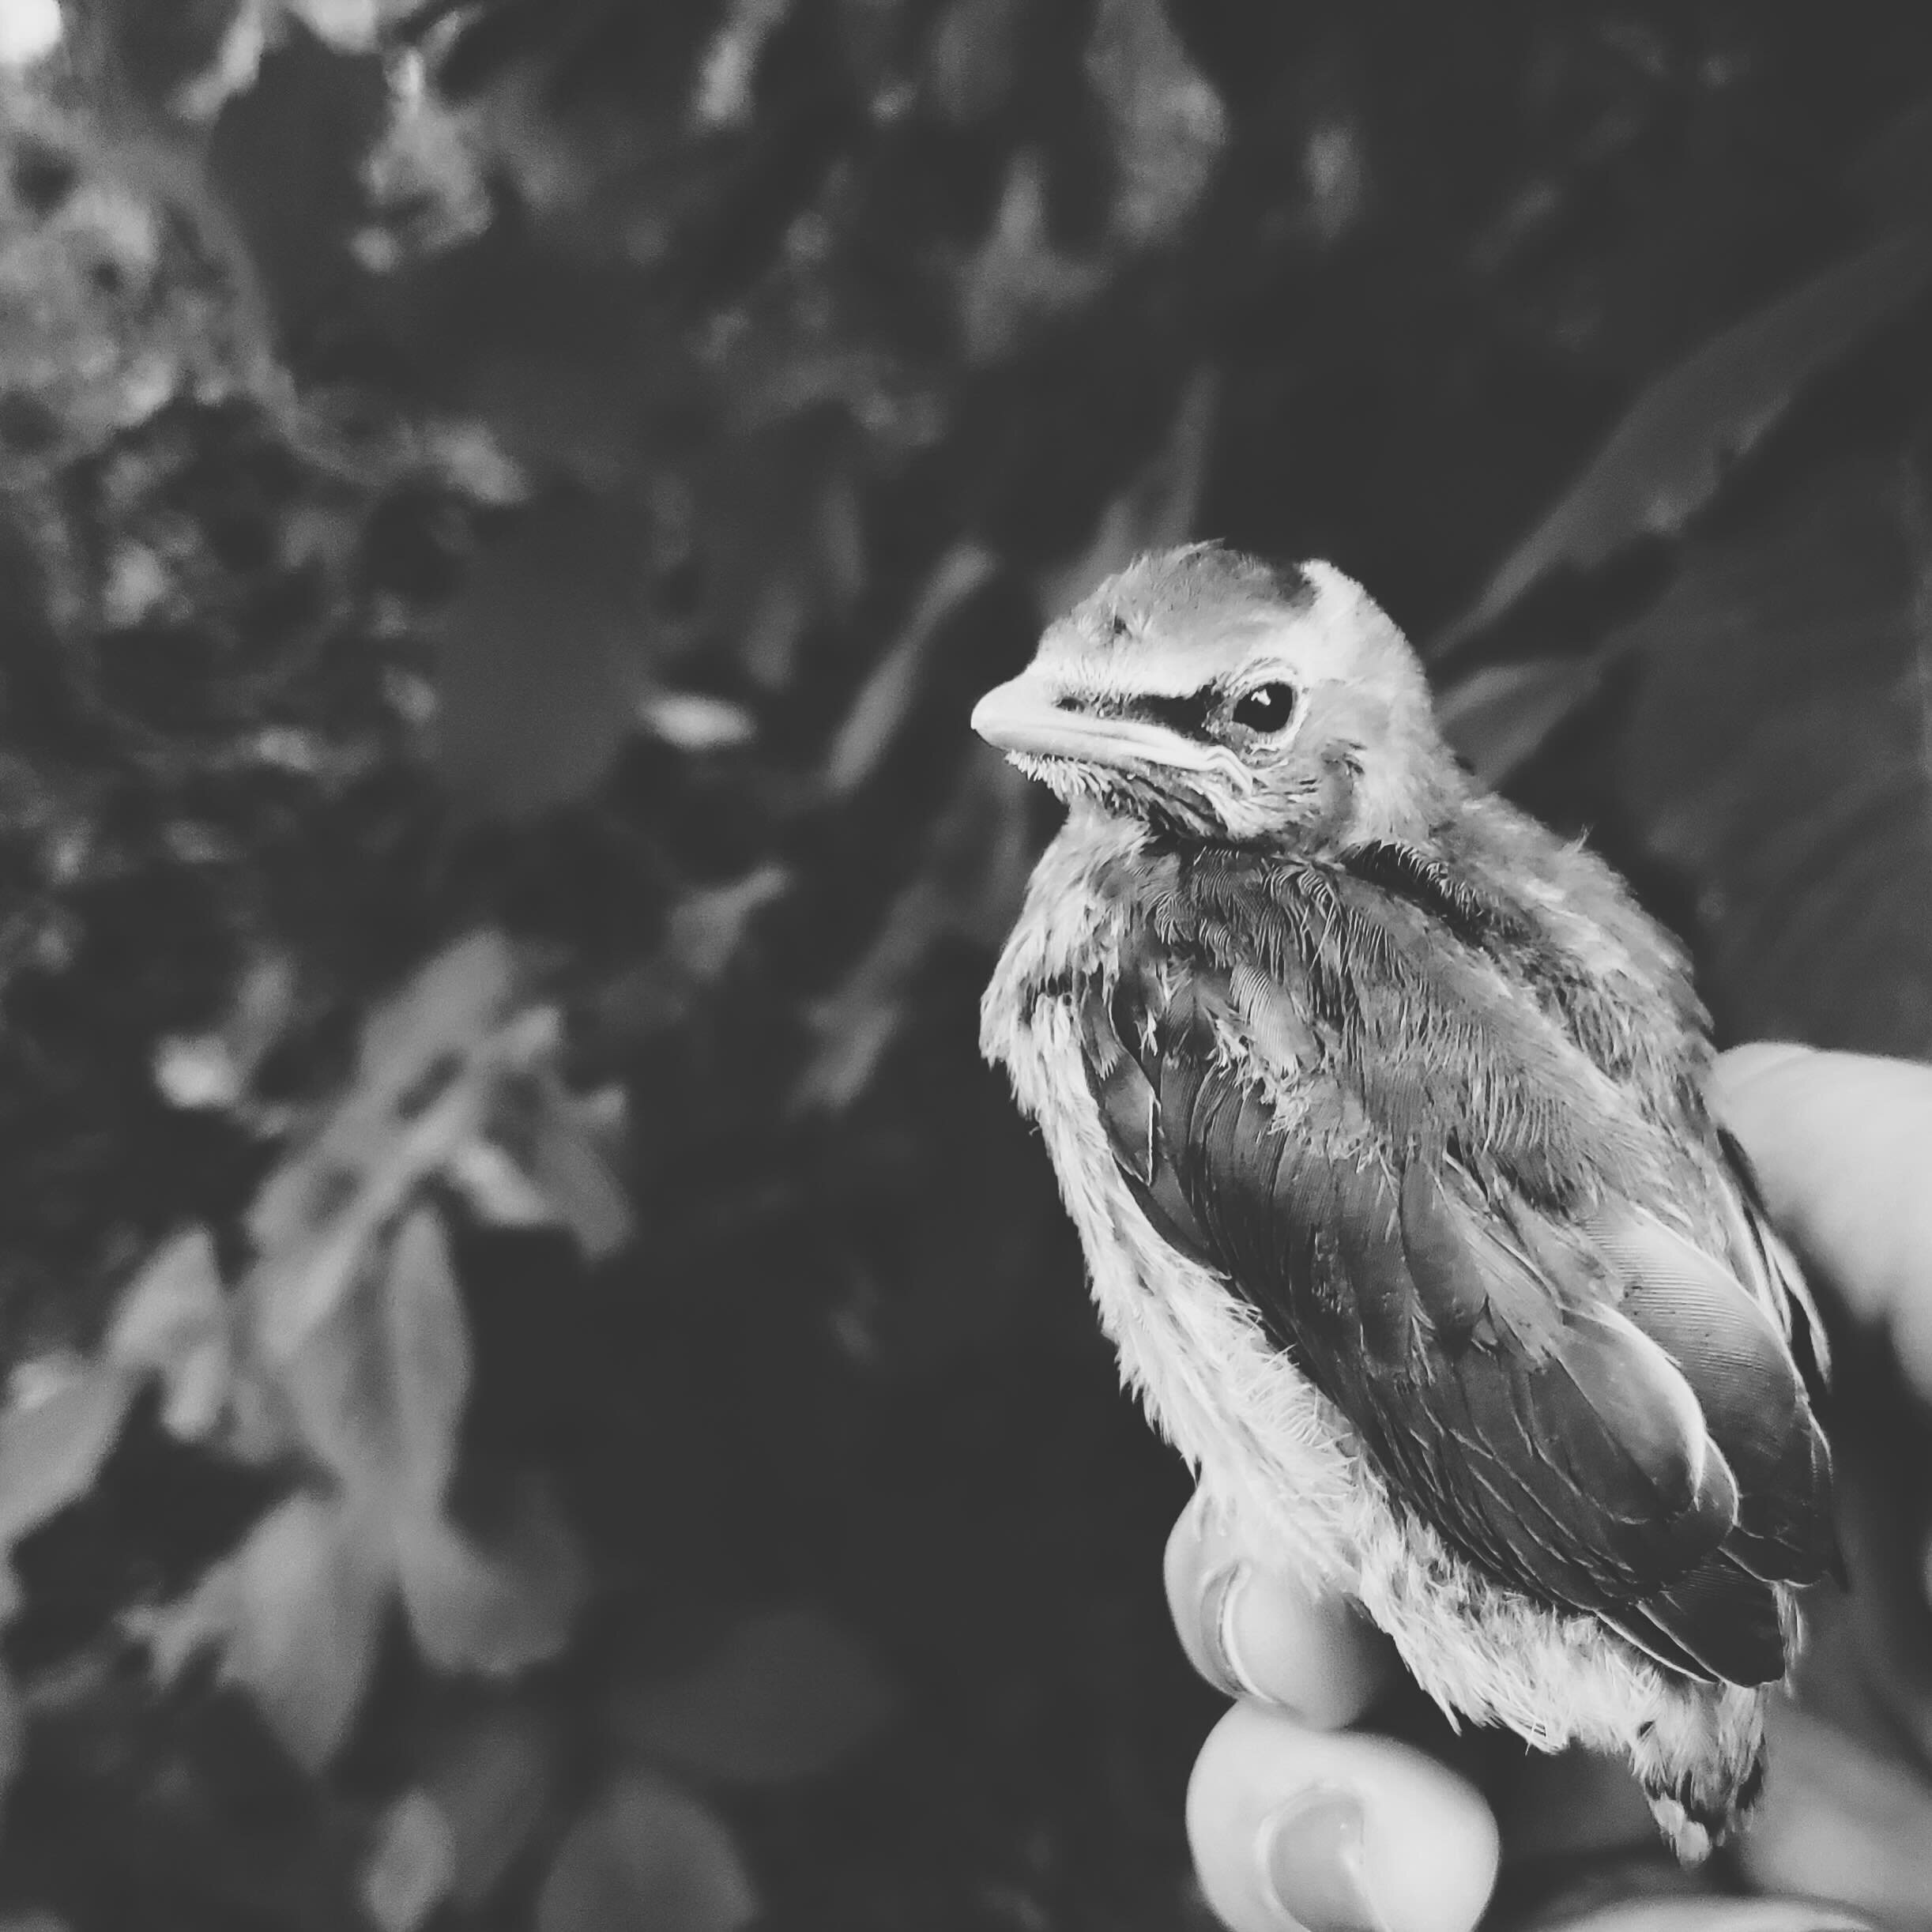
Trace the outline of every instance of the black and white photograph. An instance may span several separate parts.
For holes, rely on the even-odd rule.
[[[1932,0],[0,0],[0,1932],[1932,1932]]]

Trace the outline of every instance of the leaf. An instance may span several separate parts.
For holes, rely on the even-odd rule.
[[[388,119],[389,89],[378,55],[340,52],[299,24],[262,57],[251,85],[226,99],[209,138],[205,162],[211,186],[230,209],[281,333],[297,335],[352,286],[357,273],[350,243],[367,207],[360,171]]]
[[[537,1910],[537,1932],[734,1932],[757,1914],[757,1896],[725,1825],[699,1801],[651,1777],[633,1776],[616,1784],[566,1838],[541,1892]]]
[[[783,24],[791,9],[791,0],[732,0],[703,53],[691,110],[694,123],[708,131],[745,129],[751,123],[755,107],[755,84],[761,58],[771,35]]]
[[[1437,722],[1451,747],[1467,761],[1477,777],[1489,785],[1501,785],[1542,745],[1551,732],[1600,687],[1606,661],[1595,655],[1580,658],[1542,658],[1483,668],[1448,687],[1437,702]]]
[[[510,1866],[526,1848],[553,1795],[559,1765],[557,1726],[544,1711],[529,1704],[490,1708],[465,1717],[435,1747],[422,1783],[448,1822],[452,1840],[451,1892],[459,1906],[473,1911],[487,1900]]]
[[[1801,386],[1918,296],[1932,272],[1932,233],[1915,232],[1892,235],[1831,268],[1713,339],[1653,382],[1638,398],[1580,477],[1497,570],[1475,604],[1436,642],[1443,653],[1489,627],[1544,575],[1561,565],[1591,569],[1641,534],[1674,535],[1713,495],[1729,463],[1748,450],[1782,414]]]
[[[550,1660],[563,1651],[588,1591],[588,1580],[577,1541],[546,1488],[534,1478],[525,1478],[514,1492],[511,1507],[499,1532],[488,1538],[474,1538],[439,1516],[426,1514],[399,1520],[395,1531],[397,1574],[416,1643],[425,1660],[438,1670],[506,1678]]]
[[[404,9],[392,0],[282,0],[288,10],[302,19],[315,35],[330,45],[345,51],[365,51],[374,47],[386,13],[400,13]]]
[[[308,1762],[322,1762],[338,1746],[365,1680],[380,1610],[398,1588],[421,1655],[434,1668],[506,1675],[555,1656],[567,1643],[587,1584],[577,1542],[540,1484],[525,1480],[492,1534],[475,1535],[446,1517],[473,1372],[468,1319],[430,1180],[450,1179],[499,1205],[504,1189],[522,1190],[513,1205],[567,1220],[594,1252],[628,1233],[628,1202],[601,1162],[600,1109],[567,1094],[554,1071],[562,1030],[554,1008],[516,1004],[517,962],[502,938],[484,932],[448,949],[370,1016],[350,1092],[259,1194],[250,1218],[259,1255],[247,1282],[234,1433],[259,1459],[301,1447],[335,1478],[340,1493],[285,1505],[156,1629],[157,1645],[175,1651],[213,1642],[224,1650],[224,1669],[259,1696],[273,1726]],[[124,1346],[137,1360],[166,1352],[180,1301],[192,1314],[215,1289],[194,1279],[195,1250],[172,1257],[182,1282],[161,1271],[126,1326]],[[305,1653],[299,1614],[310,1599],[333,1605],[341,1641]],[[514,1113],[525,1129],[521,1162],[493,1138]],[[267,1580],[279,1565],[303,1599],[275,1598]]]
[[[800,642],[813,623],[842,619],[864,586],[864,531],[857,495],[860,439],[849,409],[834,398],[781,394],[733,435],[717,439],[693,475],[709,620],[714,630],[731,641],[737,661],[755,684],[769,692],[783,691],[793,684]]]
[[[753,921],[767,907],[782,898],[793,887],[793,875],[787,868],[773,861],[760,865],[728,883],[688,892],[671,910],[665,947],[665,962],[684,982],[702,985],[715,981],[735,962]]]
[[[264,1185],[250,1210],[249,1228],[258,1257],[244,1286],[255,1334],[272,1362],[287,1359],[355,1283],[380,1228],[399,1211],[412,1191],[477,1131],[487,1110],[489,1057],[508,1021],[518,981],[514,957],[501,935],[484,932],[462,940],[422,968],[402,990],[380,1005],[365,1024],[353,1084],[320,1128]]]
[[[824,788],[833,797],[843,797],[858,789],[878,768],[917,700],[921,673],[947,616],[981,589],[998,571],[998,559],[973,542],[960,542],[950,548],[935,565],[910,617],[861,687],[830,748],[825,766]]]
[[[284,1383],[306,1442],[348,1489],[364,1493],[385,1508],[436,1512],[453,1473],[460,1421],[470,1380],[470,1357],[465,1316],[437,1211],[420,1205],[408,1211],[385,1253],[288,1364]]]
[[[930,833],[917,870],[892,901],[873,940],[830,996],[815,1004],[809,1017],[817,1044],[787,1099],[792,1115],[842,1112],[860,1098],[898,1037],[919,974],[935,943],[956,935],[994,947],[1011,925],[1036,853],[1030,839],[1026,782],[990,747],[974,746],[962,762],[954,793]]]
[[[1020,70],[1024,0],[951,0],[928,36],[926,50],[928,96],[939,117],[958,126],[988,120],[998,111],[1011,92]]]
[[[409,1213],[394,1238],[382,1297],[392,1365],[390,1383],[397,1423],[397,1478],[409,1494],[433,1507],[442,1503],[455,1465],[458,1432],[470,1384],[472,1369],[468,1328],[439,1214],[432,1207],[420,1205]]]
[[[0,1551],[9,1550],[27,1533],[87,1493],[117,1440],[137,1382],[116,1363],[100,1358],[85,1363],[36,1364],[15,1376],[9,1400],[0,1417]]]
[[[58,0],[15,0],[0,15],[0,64],[10,68],[23,68],[47,55],[61,43],[62,27]]]
[[[235,989],[229,1010],[214,1030],[195,1034],[166,1036],[156,1046],[153,1064],[156,1087],[170,1104],[183,1109],[240,1109],[246,1105],[247,1085],[261,1061],[285,1030],[296,990],[295,964],[284,954],[271,953],[254,960]]]
[[[322,1769],[341,1748],[360,1704],[374,1666],[390,1567],[386,1527],[380,1520],[356,1515],[337,1500],[305,1492],[292,1497],[261,1520],[236,1551],[210,1569],[187,1599],[147,1618],[146,1633],[162,1676],[172,1677],[205,1648],[219,1651],[223,1677],[247,1689],[292,1757],[310,1770]]]
[[[757,721],[743,706],[703,693],[666,689],[649,694],[640,702],[638,721],[644,729],[662,742],[687,753],[699,754],[743,748],[754,743],[758,735]]]
[[[819,1611],[800,1607],[755,1616],[740,1625],[714,1655],[690,1672],[632,1685],[619,1693],[612,1722],[630,1749],[653,1760],[697,1776],[747,1785],[789,1782],[823,1773],[875,1740],[899,1711],[900,1695],[850,1633]]]
[[[369,1915],[382,1932],[416,1932],[450,1893],[455,1877],[455,1843],[451,1826],[435,1799],[423,1790],[412,1788],[402,1793],[386,1807],[378,1825],[375,1842],[363,1871],[362,1895]]]
[[[1923,1057],[1932,1047],[1932,548],[1919,488],[1904,467],[1858,459],[1824,471],[1746,531],[1693,545],[1677,581],[1618,643],[1642,663],[1618,784],[1627,814],[1654,857],[1687,879],[1696,890],[1706,989],[1727,1033]]]
[[[905,1023],[904,982],[909,981],[920,961],[889,943],[872,951],[834,996],[819,1004],[809,1016],[819,1045],[793,1089],[789,1110],[794,1117],[822,1112],[837,1115],[853,1105],[868,1087]],[[899,936],[894,918],[881,939],[888,943]]]
[[[553,1658],[565,1647],[588,1586],[577,1542],[540,1483],[525,1478],[495,1535],[475,1537],[443,1515],[470,1369],[467,1331],[436,1211],[420,1205],[404,1220],[383,1269],[371,1271],[291,1363],[284,1385],[307,1444],[341,1480],[337,1497],[297,1496],[264,1519],[234,1555],[213,1567],[188,1602],[155,1620],[154,1644],[174,1669],[194,1648],[212,1644],[223,1653],[224,1673],[250,1690],[293,1754],[313,1768],[327,1762],[341,1746],[367,1680],[383,1606],[398,1587],[420,1653],[436,1670],[509,1675]]]
[[[512,947],[503,934],[487,928],[459,939],[417,970],[401,989],[375,1007],[363,1026],[353,1098],[366,1111],[412,1116],[421,1110],[421,1090],[446,1055],[468,1051],[507,1021],[518,983],[518,964]]]
[[[584,796],[600,781],[635,729],[635,714],[661,639],[649,601],[649,533],[640,511],[627,500],[574,493],[554,495],[524,510],[513,533],[476,561],[461,592],[444,612],[437,753],[444,781],[461,805],[481,817],[521,819]]]
[[[170,1105],[183,1111],[220,1111],[234,1108],[243,1093],[243,1079],[217,1034],[171,1036],[157,1043],[153,1059],[153,1076],[156,1088]]]
[[[562,1226],[570,1231],[586,1259],[593,1263],[607,1260],[627,1243],[635,1229],[630,1196],[611,1163],[611,1125],[595,1103],[579,1098],[552,1076],[538,1080],[529,1170],[533,1182]]]
[[[1094,298],[1105,284],[1108,272],[1101,262],[1064,253],[1049,232],[1045,168],[1038,153],[1022,150],[1012,156],[994,221],[978,249],[962,268],[956,303],[962,345],[970,363],[985,367],[1012,356],[1036,322],[1072,311]]]
[[[1039,574],[1034,586],[1040,608],[1055,617],[1080,602],[1106,577],[1121,569],[1143,552],[1165,549],[1184,541],[1194,529],[1221,401],[1222,380],[1214,367],[1197,367],[1184,386],[1163,445],[1104,510],[1090,540],[1081,554]]]
[[[198,1223],[165,1243],[122,1293],[105,1342],[105,1354],[134,1376],[158,1375],[164,1390],[163,1421],[170,1432],[184,1440],[199,1441],[210,1433],[222,1414],[232,1370],[228,1307],[210,1233]]]
[[[452,1157],[445,1177],[483,1225],[502,1228],[543,1227],[555,1225],[558,1218],[552,1203],[510,1152],[494,1141],[477,1139],[458,1149]]]
[[[645,436],[653,427],[676,435],[672,420],[699,391],[703,379],[646,263],[573,249],[555,231],[489,218],[498,183],[509,172],[554,215],[575,193],[579,153],[545,137],[559,122],[511,109],[506,119],[472,101],[454,113],[438,111],[447,98],[426,89],[414,112],[398,118],[391,143],[374,158],[405,202],[441,201],[430,221],[460,245],[413,251],[382,278],[380,318],[432,394],[454,416],[480,424],[495,447],[531,475],[578,478],[601,491],[628,491],[643,469]],[[538,137],[518,153],[522,135]]]
[[[1208,188],[1229,137],[1228,116],[1219,96],[1191,61],[1169,17],[1166,0],[1099,0],[1083,63],[1112,134],[1119,184],[1111,214],[1111,227],[1128,246],[1139,247],[1171,239]]]
[[[527,1480],[515,1492],[499,1536],[480,1542],[446,1519],[443,1508],[454,1467],[472,1366],[466,1321],[438,1211],[426,1205],[412,1209],[400,1226],[383,1267],[372,1271],[290,1364],[286,1385],[306,1441],[340,1478],[357,1522],[382,1523],[386,1575],[394,1571],[422,1655],[439,1670],[508,1675],[553,1657],[564,1647],[586,1586],[576,1542],[540,1485]]]

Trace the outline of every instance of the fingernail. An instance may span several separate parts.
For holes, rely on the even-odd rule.
[[[1259,1692],[1241,1661],[1235,1632],[1236,1614],[1251,1577],[1250,1566],[1245,1561],[1236,1560],[1219,1567],[1208,1576],[1202,1592],[1202,1618],[1207,1669],[1216,1685],[1231,1698],[1256,1697]]]
[[[1346,1790],[1317,1786],[1275,1813],[1262,1829],[1261,1852],[1267,1888],[1281,1910],[1308,1932],[1385,1932],[1384,1921],[1369,1895],[1364,1870],[1365,1810],[1361,1800]]]

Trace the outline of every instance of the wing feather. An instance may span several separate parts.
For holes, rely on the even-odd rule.
[[[1546,1094],[1520,1102],[1510,1088],[1561,1066],[1560,1053],[1539,1038],[1527,1071],[1493,1058],[1472,1070],[1428,1064],[1358,1079],[1350,1051],[1387,1053],[1418,985],[1454,989],[1458,968],[1405,966],[1399,932],[1326,881],[1309,910],[1271,883],[1266,943],[1241,947],[1225,912],[1233,887],[1217,876],[1222,915],[1210,926],[1170,907],[1165,941],[1143,928],[1141,951],[1077,1006],[1089,1081],[1124,1179],[1164,1239],[1223,1274],[1347,1421],[1397,1500],[1497,1581],[1561,1609],[1594,1614],[1668,1667],[1701,1678],[1755,1684],[1783,1674],[1785,1644],[1775,1584],[1811,1582],[1832,1565],[1828,1455],[1779,1316],[1785,1305],[1774,1252],[1742,1181],[1736,1206],[1748,1254],[1719,1261],[1625,1192],[1627,1143],[1611,1132],[1593,1185],[1583,1184],[1558,1127],[1574,1114]],[[1508,1026],[1491,1011],[1461,1030],[1435,1015],[1431,1039],[1476,1038],[1493,1056]],[[1484,1159],[1483,1126],[1498,1125],[1509,1160]],[[1286,1116],[1278,1097],[1286,1081],[1301,1098]]]

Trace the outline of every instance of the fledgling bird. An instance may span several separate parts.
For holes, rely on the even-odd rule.
[[[1829,1451],[1813,1410],[1825,1375],[1823,1335],[1791,1256],[1768,1226],[1743,1154],[1705,1110],[1708,1033],[1682,954],[1600,861],[1474,785],[1443,744],[1418,658],[1361,587],[1325,563],[1281,569],[1206,544],[1138,560],[1047,630],[1031,667],[981,700],[973,725],[1069,804],[984,999],[981,1039],[1042,1131],[1124,1375],[1247,1547],[1357,1598],[1451,1717],[1505,1724],[1545,1750],[1576,1743],[1627,1755],[1679,1855],[1695,1860],[1738,1821],[1762,1779],[1764,1704],[1800,1640],[1796,1592],[1836,1568]]]

